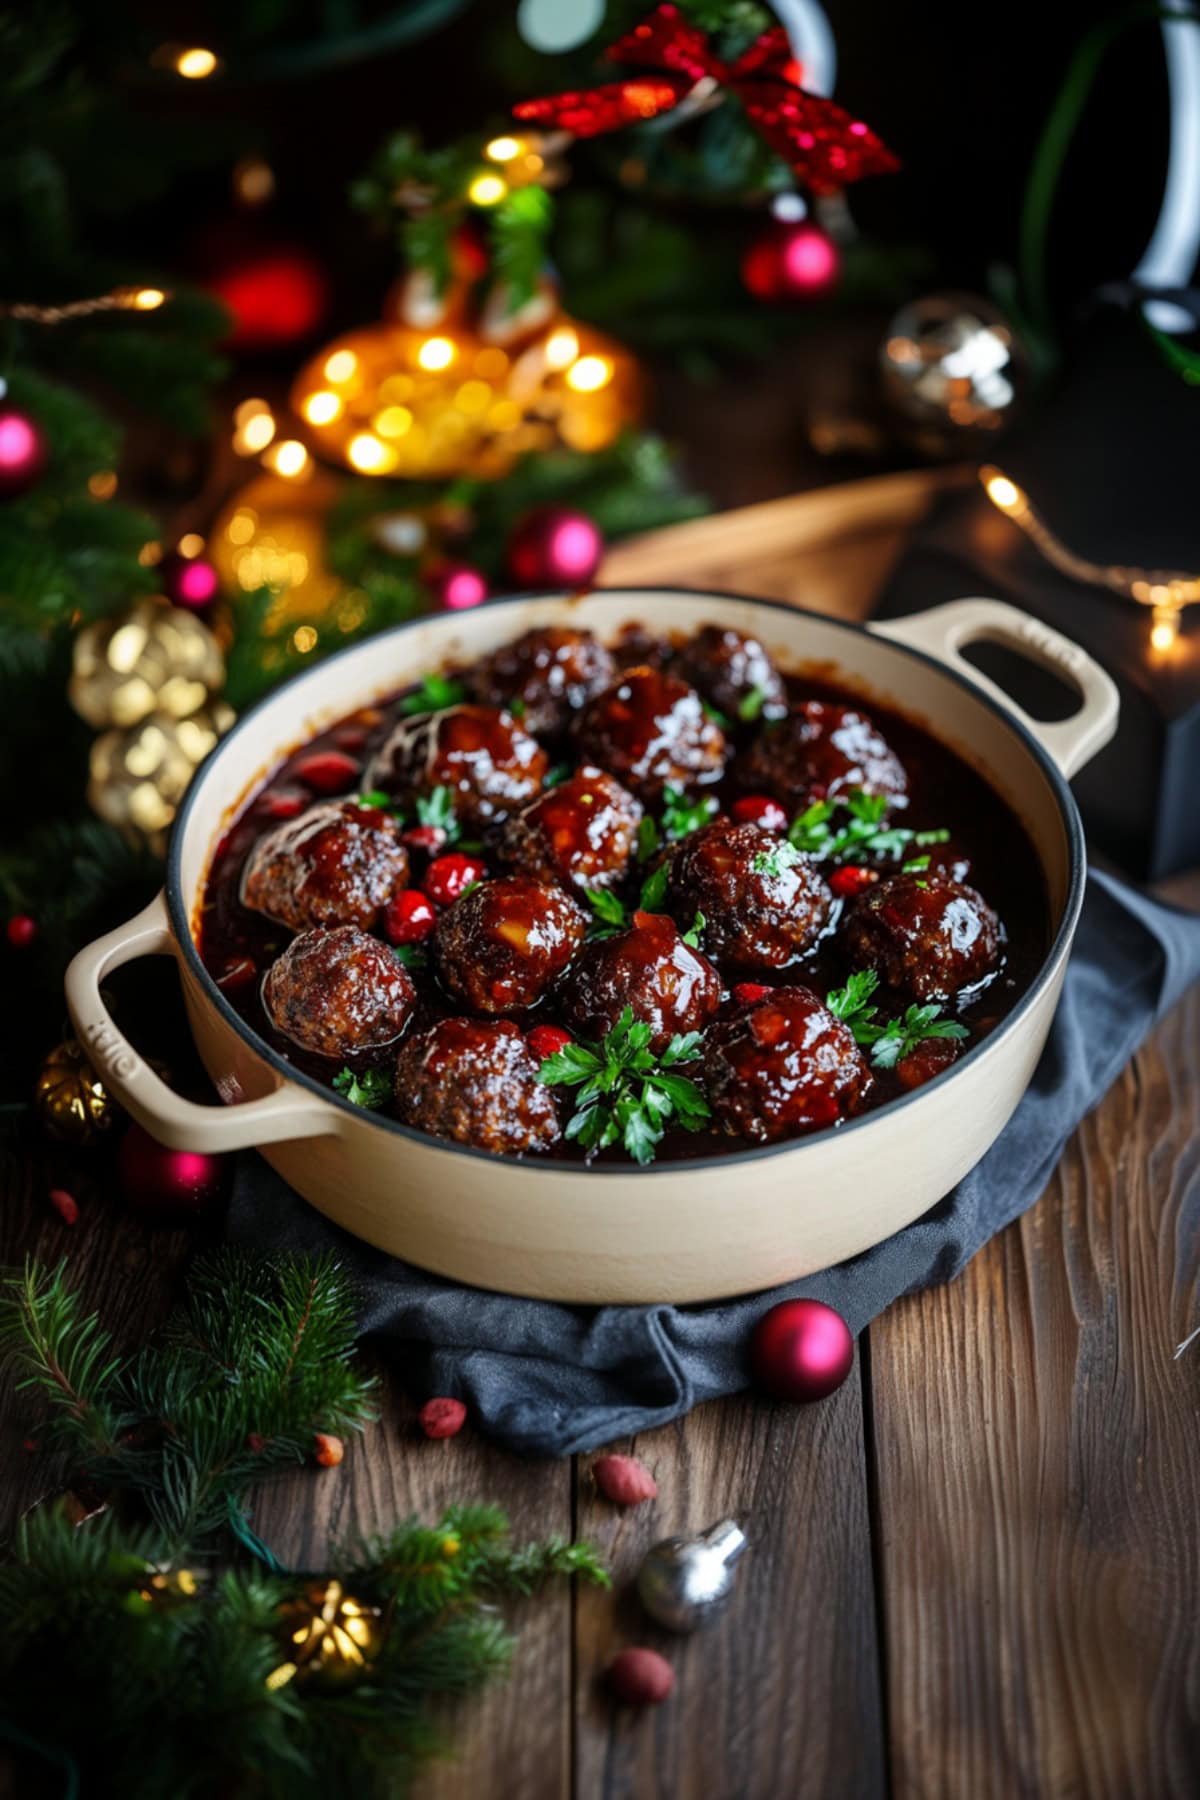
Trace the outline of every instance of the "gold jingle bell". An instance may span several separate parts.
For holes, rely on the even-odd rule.
[[[168,829],[195,771],[234,720],[234,712],[224,701],[214,701],[182,719],[157,711],[127,730],[106,731],[91,747],[88,801],[95,812],[131,840],[145,842],[155,854],[163,854]]]
[[[141,598],[115,617],[92,624],[79,633],[73,649],[73,669],[68,688],[69,702],[85,721],[99,730],[108,727],[131,728],[154,712],[178,721],[196,713],[224,685],[224,659],[213,633],[196,615],[153,598]]]
[[[120,1113],[119,1108],[76,1040],[69,1038],[54,1048],[44,1061],[35,1086],[34,1103],[38,1115],[51,1133],[60,1139],[80,1145],[89,1145],[109,1132]]]

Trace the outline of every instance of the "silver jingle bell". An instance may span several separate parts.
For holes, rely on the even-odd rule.
[[[656,1543],[647,1552],[638,1574],[637,1589],[644,1608],[655,1621],[676,1633],[688,1633],[708,1623],[721,1610],[733,1588],[736,1562],[748,1546],[747,1537],[735,1520],[724,1520],[695,1537],[673,1536]]]

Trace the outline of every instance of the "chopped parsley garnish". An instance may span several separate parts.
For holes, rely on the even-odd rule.
[[[691,926],[687,932],[682,935],[682,942],[689,947],[694,949],[698,947],[700,937],[707,923],[705,916],[702,911],[697,910]]]
[[[572,765],[568,762],[562,762],[552,766],[546,775],[543,786],[547,789],[557,787],[569,779],[573,771]]]
[[[356,800],[359,805],[377,810],[396,811],[395,806],[391,796],[379,789],[372,789],[357,795]]]
[[[669,876],[669,865],[664,861],[648,876],[642,886],[639,897],[638,909],[644,912],[654,913],[662,910]]]
[[[377,1110],[391,1098],[392,1082],[388,1075],[380,1070],[368,1069],[360,1075],[345,1066],[333,1080],[333,1088],[354,1104],[368,1110]]]
[[[729,720],[723,712],[709,702],[702,700],[702,709],[706,717],[724,731],[729,729]]]
[[[644,863],[660,848],[661,836],[657,823],[649,814],[644,814],[639,823],[637,833],[637,862]]]
[[[857,788],[842,799],[816,801],[794,819],[788,833],[788,840],[793,847],[828,861],[840,861],[868,855],[884,858],[899,858],[910,845],[918,848],[948,841],[950,833],[947,829],[920,831],[883,824],[889,803],[888,795],[871,795]],[[850,816],[838,827],[833,822],[840,806]]]
[[[699,1087],[688,1077],[672,1071],[699,1058],[702,1039],[699,1031],[675,1036],[657,1057],[649,1049],[653,1028],[645,1021],[635,1021],[631,1006],[625,1007],[616,1025],[599,1044],[580,1040],[569,1044],[542,1062],[538,1077],[544,1084],[576,1087],[575,1108],[565,1134],[589,1152],[620,1143],[641,1166],[651,1162],[668,1123],[692,1132],[703,1128],[711,1112]]]
[[[424,969],[428,964],[428,953],[424,946],[418,944],[392,946],[392,953],[396,960],[409,969]]]
[[[663,834],[669,841],[676,841],[708,823],[720,808],[715,796],[704,796],[694,801],[690,800],[686,792],[673,784],[665,784],[663,791],[663,810],[661,828]]]
[[[608,889],[582,889],[583,896],[591,908],[594,916],[588,934],[593,940],[612,937],[628,927],[630,920],[630,911],[619,897]],[[661,912],[669,873],[665,862],[651,873],[642,885],[636,910],[647,912]]]
[[[526,701],[519,695],[510,699],[507,704],[507,709],[512,717],[519,721],[525,718],[526,712]]]
[[[775,878],[781,877],[803,860],[803,853],[785,838],[774,843],[769,849],[758,852],[753,859],[752,872]]]
[[[426,674],[412,691],[401,700],[399,709],[403,715],[411,715],[438,711],[461,703],[466,697],[466,690],[460,682],[438,674]]]
[[[967,1028],[957,1021],[940,1018],[941,1006],[936,1003],[909,1006],[901,1018],[883,1022],[878,1019],[878,1008],[869,1002],[878,985],[878,977],[872,969],[854,973],[843,988],[831,991],[824,1002],[833,1014],[847,1024],[859,1045],[869,1049],[874,1067],[885,1070],[893,1068],[926,1039],[965,1039],[969,1034]]]
[[[761,715],[767,696],[767,690],[760,685],[755,685],[745,695],[740,702],[737,709],[739,721],[743,723],[755,723]]]
[[[419,824],[438,828],[445,832],[447,845],[456,843],[461,835],[461,829],[455,813],[453,792],[449,786],[439,785],[427,796],[418,797],[416,801],[416,813]]]

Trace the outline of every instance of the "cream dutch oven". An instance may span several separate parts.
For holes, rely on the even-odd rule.
[[[500,600],[471,613],[420,619],[342,652],[292,681],[243,718],[211,755],[192,784],[173,834],[165,890],[135,919],[81,951],[66,973],[67,1002],[79,1037],[129,1113],[168,1146],[218,1151],[253,1147],[320,1212],[376,1247],[455,1279],[520,1294],[581,1302],[698,1301],[776,1285],[855,1255],[920,1216],[978,1161],[1004,1126],[1028,1084],[1049,1030],[1082,904],[1085,868],[1083,836],[1067,780],[1113,736],[1119,705],[1113,681],[1080,648],[1010,606],[988,599],[964,599],[909,619],[863,628],[773,603],[702,592],[633,589]],[[216,843],[246,795],[290,749],[330,723],[448,662],[476,658],[532,626],[569,620],[609,637],[631,620],[653,631],[690,631],[714,619],[760,638],[785,669],[831,665],[839,683],[907,713],[979,768],[1022,820],[1042,863],[1050,911],[1049,954],[1025,996],[990,1036],[939,1078],[891,1105],[811,1138],[745,1152],[639,1169],[496,1157],[446,1143],[364,1112],[296,1070],[237,1017],[201,964],[192,934],[205,876]],[[117,1030],[101,999],[100,982],[119,965],[149,954],[172,957],[179,969],[190,1028],[223,1105],[197,1105],[174,1094]],[[962,647],[980,639],[1009,645],[1059,674],[1081,697],[1078,711],[1064,722],[1036,723],[961,656]]]

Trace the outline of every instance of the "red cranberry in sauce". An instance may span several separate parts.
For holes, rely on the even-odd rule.
[[[384,930],[389,942],[394,945],[407,945],[422,942],[436,927],[437,917],[432,901],[417,889],[404,889],[389,903],[384,916]]]
[[[263,983],[262,1002],[274,1028],[304,1049],[316,1055],[343,1060],[389,1045],[399,1037],[409,1020],[415,1001],[415,988],[405,968],[380,941],[351,925],[327,930],[310,930],[298,936],[272,965]]]
[[[854,904],[843,925],[844,944],[855,966],[873,968],[889,988],[921,1002],[952,999],[962,989],[974,986],[998,966],[1004,931],[996,914],[974,887],[931,872],[927,874],[901,874],[880,882]]]
[[[437,964],[443,983],[455,997],[476,1012],[492,1015],[524,1010],[536,1003],[548,986],[564,970],[585,937],[587,922],[583,909],[561,889],[519,874],[485,882],[455,902],[439,921],[435,941]]]
[[[661,1051],[673,1035],[702,1028],[720,1005],[722,986],[719,975],[707,958],[684,943],[675,923],[669,916],[637,912],[629,929],[611,938],[586,944],[567,975],[563,991],[563,1009],[582,1037],[601,1039],[617,1024],[626,1005],[631,1007],[635,1018],[649,1023],[653,1029],[652,1050]]]
[[[313,751],[293,763],[291,771],[292,775],[316,793],[328,795],[344,792],[357,782],[361,766],[358,760],[340,750]]]
[[[410,861],[394,819],[385,812],[347,800],[317,805],[257,839],[243,866],[240,891],[242,904],[297,932],[310,927],[352,924],[369,930],[395,891],[405,886]]]
[[[665,906],[685,930],[698,912],[704,914],[704,941],[708,953],[735,970],[778,969],[795,960],[816,941],[830,917],[830,892],[812,859],[795,850],[785,839],[756,825],[720,820],[685,837],[670,858]]]
[[[561,1134],[553,1091],[538,1080],[539,1062],[515,1024],[508,1021],[446,1018],[410,1038],[401,1051],[395,1071],[395,1109],[404,1123],[440,1137],[498,1154],[545,1150],[556,1144]]]
[[[607,888],[622,880],[633,854],[643,807],[613,777],[587,764],[558,786],[544,793],[507,821],[499,847],[500,858],[537,878],[579,888]]]
[[[772,832],[782,832],[787,829],[789,821],[787,812],[779,803],[770,797],[759,795],[748,795],[737,799],[730,809],[733,817],[737,822],[754,824]]]
[[[609,684],[617,669],[611,653],[590,631],[554,626],[532,629],[499,649],[468,673],[467,680],[475,699],[490,706],[511,708],[527,730],[535,734],[558,735],[565,731],[573,716],[591,696]]]
[[[371,766],[369,780],[407,806],[441,786],[450,789],[457,817],[463,824],[476,829],[500,820],[540,793],[548,763],[546,752],[510,715],[496,708],[464,704],[433,713],[400,720]]]
[[[609,687],[589,701],[576,721],[576,744],[582,757],[607,769],[645,800],[656,799],[668,783],[686,788],[719,778],[727,749],[723,732],[706,716],[698,694],[679,679],[647,666],[630,668]]]
[[[741,787],[774,794],[795,812],[817,800],[834,799],[858,788],[872,795],[886,795],[894,803],[905,804],[908,787],[906,770],[871,720],[853,708],[811,699],[795,706],[785,719],[766,726],[736,765]]]
[[[706,1036],[704,1062],[705,1088],[716,1119],[727,1133],[765,1143],[831,1125],[858,1108],[873,1079],[849,1028],[830,1013],[816,994],[800,986],[776,989],[756,1005],[712,1026]]]
[[[740,721],[748,724],[783,717],[787,711],[787,696],[783,679],[762,644],[756,639],[729,628],[709,624],[701,629],[676,652],[669,665],[671,672],[690,685],[736,726]]]

